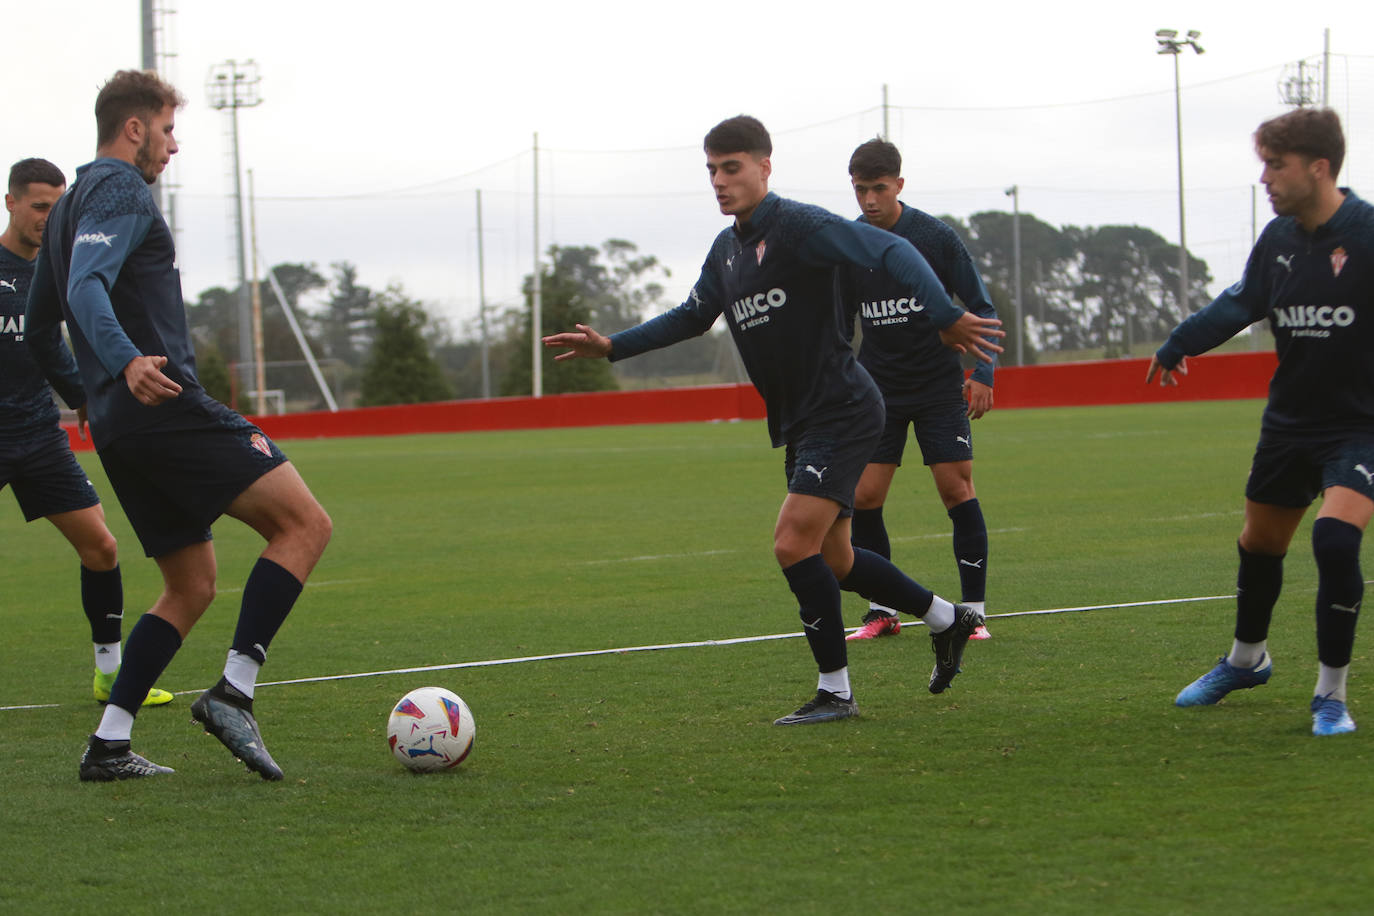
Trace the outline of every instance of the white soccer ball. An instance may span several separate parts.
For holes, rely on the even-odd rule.
[[[456,693],[440,687],[428,686],[409,691],[392,709],[388,722],[388,743],[395,757],[411,771],[428,772],[456,767],[469,755],[475,736],[475,724],[468,706]]]

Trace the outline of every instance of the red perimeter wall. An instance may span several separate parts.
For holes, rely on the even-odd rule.
[[[762,401],[750,385],[721,385],[649,391],[606,392],[447,402],[419,405],[309,412],[252,418],[270,437],[281,440],[308,438],[746,419],[762,419],[765,415]],[[1189,373],[1176,388],[1144,385],[1149,359],[1126,359],[1001,368],[996,372],[995,405],[997,409],[1124,404],[1174,401],[1264,398],[1278,359],[1272,351],[1199,356],[1188,361]],[[74,449],[90,449],[90,443],[78,440],[74,426],[68,430]]]

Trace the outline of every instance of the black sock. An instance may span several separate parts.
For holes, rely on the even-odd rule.
[[[171,623],[150,613],[144,613],[131,631],[123,652],[123,662],[111,692],[109,703],[136,715],[148,693],[181,646],[181,636]]]
[[[82,606],[90,624],[92,642],[98,644],[120,643],[122,637],[123,594],[121,574],[119,565],[108,571],[94,571],[82,565],[80,569],[81,594]]]
[[[855,509],[851,523],[851,539],[853,546],[863,548],[878,554],[886,559],[891,557],[890,539],[883,520],[883,508],[881,506],[871,509]]]
[[[839,585],[842,589],[855,592],[871,600],[899,611],[917,616],[924,616],[929,609],[934,596],[932,592],[910,578],[888,560],[871,551],[856,547],[854,551],[854,562],[850,572]]]
[[[799,603],[799,614],[803,623],[805,635],[820,672],[836,671],[847,666],[847,644],[844,638],[840,590],[833,574],[819,553],[781,570]]]
[[[1324,665],[1337,668],[1347,666],[1351,660],[1359,608],[1363,592],[1363,581],[1359,560],[1362,532],[1358,527],[1336,518],[1324,517],[1314,521],[1312,533],[1313,549],[1319,575],[1316,604],[1316,626],[1319,661]]]
[[[961,597],[963,601],[985,602],[987,569],[988,543],[986,524],[977,497],[950,508],[947,513],[953,524],[953,548],[961,583]]]
[[[240,613],[231,648],[262,663],[266,660],[267,649],[302,591],[303,584],[284,568],[269,559],[259,557],[245,585]]]
[[[1273,556],[1250,553],[1237,544],[1240,560],[1237,581],[1237,600],[1236,623],[1234,636],[1237,641],[1248,643],[1259,643],[1267,639],[1273,609],[1281,591],[1284,555]]]
[[[108,740],[102,739],[93,734],[89,738],[88,745],[90,756],[97,758],[105,758],[117,756],[130,750],[131,743],[128,739],[114,740]]]

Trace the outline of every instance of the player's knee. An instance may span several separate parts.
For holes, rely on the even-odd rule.
[[[96,572],[104,572],[115,568],[118,563],[117,541],[111,533],[106,530],[103,534],[77,547],[81,563],[86,568]]]
[[[1324,517],[1316,520],[1312,530],[1312,546],[1315,559],[1319,568],[1334,566],[1358,565],[1362,535],[1361,530],[1356,526],[1336,518]]]

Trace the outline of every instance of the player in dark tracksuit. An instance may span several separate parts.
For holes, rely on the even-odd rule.
[[[841,271],[841,301],[846,313],[845,330],[850,332],[857,317],[862,333],[858,360],[873,376],[883,394],[887,415],[883,436],[856,490],[853,543],[890,557],[890,542],[883,518],[883,506],[905,449],[908,426],[913,426],[925,465],[929,466],[939,495],[952,524],[954,553],[963,604],[985,611],[988,547],[986,523],[972,481],[971,419],[979,418],[992,407],[994,363],[980,361],[967,381],[957,354],[942,343],[938,330],[909,288],[884,271],[849,266]],[[946,293],[983,318],[997,318],[995,308],[969,253],[953,229],[931,215],[902,203],[898,196],[903,186],[900,153],[892,143],[878,138],[861,144],[851,156],[848,172],[862,213],[859,219],[909,240],[931,266]],[[866,639],[901,631],[897,613],[874,602],[860,627],[848,639]],[[987,627],[980,627],[971,638],[987,638]]]
[[[10,170],[6,202],[10,221],[0,237],[0,489],[11,486],[27,522],[46,517],[74,547],[80,559],[80,587],[83,609],[89,621],[95,657],[93,692],[96,701],[106,702],[121,661],[123,593],[116,540],[107,527],[98,495],[72,451],[52,394],[55,389],[71,409],[78,410],[79,430],[85,435],[85,394],[73,359],[56,326],[37,333],[26,333],[25,311],[36,258],[48,215],[67,184],[61,170],[47,160],[32,158],[18,161]],[[160,705],[173,700],[170,692],[153,688],[144,697],[144,705]],[[30,350],[42,353],[41,364],[54,367],[48,379]]]
[[[185,100],[152,72],[120,71],[101,90],[96,101],[98,159],[78,169],[77,181],[50,213],[29,299],[27,321],[32,333],[44,333],[66,319],[86,393],[92,435],[106,473],[146,553],[155,559],[165,582],[162,593],[131,631],[107,708],[82,757],[78,774],[83,781],[106,781],[171,773],[130,750],[130,735],[139,700],[164,669],[215,595],[216,563],[209,526],[223,513],[245,522],[268,541],[245,584],[237,628],[221,680],[192,704],[191,715],[264,780],[284,776],[264,745],[251,709],[258,674],[274,635],[284,621],[330,537],[331,522],[284,455],[253,424],[209,398],[198,382],[170,231],[147,190],[178,148],[173,135],[175,111]]]
[[[1258,320],[1268,318],[1280,362],[1272,380],[1246,490],[1245,519],[1239,542],[1236,625],[1232,649],[1212,670],[1182,690],[1175,701],[1180,706],[1211,705],[1231,691],[1267,683],[1274,668],[1266,646],[1270,620],[1281,587],[1283,557],[1308,506],[1321,494],[1322,502],[1311,531],[1317,568],[1316,626],[1319,672],[1311,706],[1314,736],[1340,734],[1356,729],[1346,705],[1347,676],[1364,585],[1358,559],[1363,532],[1374,512],[1374,207],[1336,183],[1345,148],[1338,115],[1327,109],[1298,109],[1260,125],[1254,141],[1264,167],[1261,178],[1278,218],[1268,224],[1251,253],[1242,280],[1177,327],[1151,361],[1146,382],[1160,374],[1161,384],[1174,384],[1186,370],[1185,357],[1210,350]]]
[[[968,636],[982,621],[981,614],[935,596],[875,553],[851,548],[849,526],[854,488],[882,428],[882,397],[866,371],[858,365],[841,329],[834,294],[834,269],[845,262],[882,268],[902,277],[925,298],[934,320],[963,345],[984,354],[997,350],[983,335],[1000,336],[993,323],[966,313],[949,302],[929,268],[909,244],[892,235],[767,192],[772,142],[758,120],[742,116],[718,124],[706,137],[707,165],[722,213],[735,216],[735,224],[718,235],[688,299],[671,311],[607,338],[588,327],[544,338],[546,346],[569,349],[557,358],[594,357],[624,358],[705,333],[723,312],[749,376],[766,403],[771,444],[784,447],[788,492],[775,528],[774,553],[799,604],[804,631],[820,672],[816,697],[775,724],[809,723],[845,718],[857,712],[848,678],[839,590],[853,590],[923,618],[930,627],[937,660],[929,685],[932,692],[944,691],[955,674]]]

